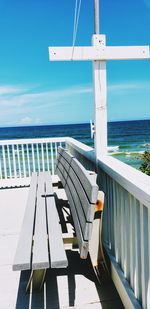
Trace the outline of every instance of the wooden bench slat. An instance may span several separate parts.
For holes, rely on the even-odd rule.
[[[49,240],[50,254],[50,260],[51,268],[64,268],[68,266],[68,262],[62,238],[62,233],[61,226],[60,226],[58,213],[57,211],[55,202],[54,197],[49,196],[49,197],[46,198],[47,209],[48,229]]]
[[[59,157],[61,156],[67,161],[70,166],[72,159],[75,157],[73,156],[69,153],[63,148],[60,146],[58,148],[58,152],[60,156],[59,155],[58,161],[59,160],[60,162],[61,158]]]
[[[36,211],[35,226],[34,235],[33,254],[32,265],[32,269],[36,269],[49,268],[49,257],[48,250],[47,229],[46,215],[45,198],[45,194],[44,190],[45,182],[45,174],[41,172],[38,178],[38,182],[37,203]]]
[[[31,263],[31,254],[33,235],[33,227],[35,212],[35,205],[37,186],[37,173],[33,173],[31,179],[30,188],[26,207],[20,236],[15,256],[13,266],[13,270],[25,270],[30,269]]]
[[[62,174],[65,181],[66,181],[68,174],[68,172],[66,170],[67,167],[69,167],[69,165],[65,167],[66,166],[64,166],[62,161],[59,161],[59,165],[57,166],[56,173],[58,169],[60,170]]]
[[[87,257],[88,251],[88,246],[89,246],[87,241],[84,241],[82,234],[81,228],[80,225],[77,214],[75,210],[75,207],[73,199],[68,186],[66,185],[65,189],[69,202],[71,210],[73,220],[76,234],[77,235],[77,239],[80,252],[80,257],[84,259],[88,258]]]
[[[82,165],[78,160],[74,158],[75,159],[71,161],[71,166],[77,175],[80,175],[80,180],[84,186],[84,188],[87,194],[89,201],[94,204],[96,203],[98,194],[98,187],[95,182],[92,174],[90,178],[90,176],[89,172],[85,170],[85,169]]]
[[[45,187],[46,193],[46,195],[53,195],[54,193],[52,184],[52,180],[50,172],[46,171],[45,173],[44,171],[44,176],[46,188]]]
[[[78,216],[78,220],[79,220],[82,232],[83,238],[85,240],[89,240],[91,236],[92,227],[92,223],[87,222],[82,206],[79,196],[77,192],[80,194],[80,188],[74,186],[72,180],[68,176],[67,184],[69,187],[71,192],[72,198],[74,202],[74,206],[76,210]],[[66,186],[65,187],[66,189]],[[86,201],[85,202],[86,204]]]
[[[61,166],[57,167],[57,173],[62,183],[63,187],[65,187],[66,181],[67,180],[63,177],[63,173],[60,168],[60,167]]]
[[[81,207],[83,208],[84,214],[86,218],[86,221],[91,222],[93,222],[95,209],[95,205],[90,203],[88,199],[83,186],[78,177],[72,168],[72,166],[69,174],[69,178],[70,177],[77,192],[79,192],[80,199],[81,203]]]

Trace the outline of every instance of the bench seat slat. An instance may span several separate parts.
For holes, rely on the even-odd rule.
[[[46,188],[45,186],[46,194],[47,195],[53,195],[54,193],[52,184],[52,180],[50,172],[46,171],[45,173],[44,171],[44,178],[45,184]]]
[[[49,257],[48,250],[47,229],[46,217],[45,196],[44,187],[45,181],[45,177],[44,173],[40,173],[39,177],[38,178],[38,187],[37,200],[36,215],[35,224],[34,237],[33,254],[32,265],[32,269],[38,269],[49,268]]]
[[[31,265],[31,254],[33,235],[33,225],[35,213],[35,203],[36,199],[37,183],[37,173],[33,173],[31,179],[30,188],[26,207],[20,236],[15,256],[13,266],[13,270],[25,270],[30,269]]]
[[[47,209],[48,229],[50,253],[50,258],[51,268],[64,268],[68,266],[68,262],[62,238],[62,234],[61,227],[59,222],[59,218],[56,207],[54,197],[50,197],[52,196],[46,198]]]

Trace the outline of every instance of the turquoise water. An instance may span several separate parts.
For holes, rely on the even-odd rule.
[[[114,147],[110,153],[114,156],[130,165],[134,166],[136,168],[140,167],[141,161],[141,154],[146,150],[150,150],[150,120],[139,120],[135,121],[131,121],[117,122],[108,123],[108,147]],[[37,126],[27,127],[18,127],[0,128],[0,140],[15,139],[20,139],[50,137],[60,137],[67,136],[72,137],[88,145],[93,147],[93,140],[90,136],[90,124],[75,124],[73,125]]]

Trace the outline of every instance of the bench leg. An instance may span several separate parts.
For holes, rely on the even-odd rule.
[[[33,290],[40,290],[42,287],[45,277],[46,273],[46,269],[40,269],[38,270],[33,270],[31,273],[26,289],[26,292],[28,292],[32,293]]]
[[[98,211],[99,212],[95,213],[95,218],[93,222],[92,235],[91,239],[89,243],[89,252],[91,260],[92,265],[97,278],[99,282],[100,284],[101,282],[100,276],[102,278],[109,275],[109,272],[107,264],[105,258],[103,250],[101,234],[102,230],[102,213]]]

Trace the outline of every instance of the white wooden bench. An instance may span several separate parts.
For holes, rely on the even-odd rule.
[[[31,270],[30,278],[27,286],[27,290],[29,290],[32,284],[33,289],[41,287],[45,277],[46,269],[50,267],[53,268],[64,268],[68,266],[68,262],[62,238],[62,233],[58,215],[56,207],[52,185],[52,180],[49,172],[40,172],[38,177],[37,173],[33,173],[32,175],[28,198],[19,240],[14,260],[13,266],[13,270]]]
[[[71,154],[61,147],[58,147],[58,158],[57,162],[56,171],[59,177],[66,192],[70,207],[73,220],[79,248],[81,258],[86,259],[88,254],[89,248],[89,242],[91,238],[92,234],[92,230],[95,213],[95,207],[98,197],[98,187],[96,183],[96,177],[97,175],[93,172],[87,171],[78,160],[71,155]]]
[[[13,265],[13,270],[31,270],[30,278],[27,286],[27,290],[40,288],[42,286],[47,268],[66,268],[68,265],[64,244],[70,243],[74,244],[76,238],[79,249],[80,257],[85,260],[90,252],[93,267],[97,267],[100,260],[104,260],[100,236],[100,222],[99,209],[97,208],[98,194],[98,187],[96,183],[96,174],[85,169],[77,159],[73,157],[70,153],[61,147],[59,147],[56,171],[65,190],[68,200],[73,221],[74,231],[76,235],[71,238],[67,238],[63,236],[59,218],[57,211],[52,184],[52,180],[49,172],[42,172],[37,175],[37,173],[33,173],[31,181],[28,199],[23,222],[20,236]]]

